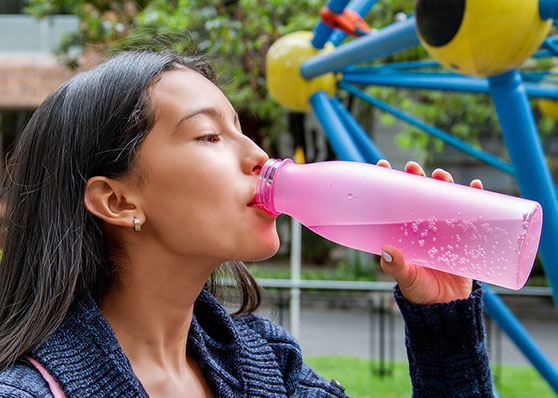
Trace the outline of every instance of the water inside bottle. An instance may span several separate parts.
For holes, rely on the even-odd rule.
[[[309,226],[310,229],[332,241],[357,249],[377,254],[381,254],[381,246],[389,243],[402,251],[406,259],[420,265],[515,289],[522,287],[529,273],[535,258],[538,244],[537,236],[527,235],[530,222],[530,215],[526,214],[522,220],[513,219],[485,220],[481,218],[472,220],[416,220],[398,223],[387,223],[355,225],[331,225]]]

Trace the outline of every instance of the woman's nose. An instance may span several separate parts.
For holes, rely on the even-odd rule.
[[[246,140],[250,142],[248,142],[247,150],[243,157],[243,171],[248,174],[252,174],[259,175],[264,164],[269,158],[265,151],[256,144],[250,139],[246,136]]]

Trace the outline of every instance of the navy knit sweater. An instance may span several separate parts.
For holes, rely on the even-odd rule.
[[[280,327],[256,315],[251,315],[232,319],[210,293],[203,291],[196,300],[187,348],[196,356],[208,383],[217,397],[271,397],[324,398],[345,397],[344,389],[339,383],[322,379],[303,363],[300,348],[291,335]],[[406,322],[406,343],[415,398],[492,397],[492,385],[485,343],[480,285],[476,285],[470,298],[428,307],[410,305],[396,287],[395,296]],[[148,396],[119,345],[112,330],[90,296],[74,306],[61,326],[45,343],[29,354],[39,361],[58,382],[68,398],[81,397],[144,397]],[[0,373],[0,398],[52,398],[47,384],[39,373],[24,359]]]

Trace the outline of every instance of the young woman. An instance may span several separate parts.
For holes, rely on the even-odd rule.
[[[241,261],[258,261],[274,255],[279,245],[274,218],[254,205],[256,179],[267,155],[242,133],[236,112],[216,85],[210,68],[199,59],[170,53],[132,52],[117,55],[95,69],[77,75],[54,91],[34,114],[15,148],[4,187],[6,240],[0,270],[0,397],[345,397],[341,384],[323,380],[303,363],[299,346],[286,331],[253,313],[260,301],[259,288]],[[399,282],[395,294],[406,321],[410,369],[416,397],[488,397],[492,389],[484,332],[480,286],[470,280],[422,268],[406,262],[398,249],[385,245],[381,266]],[[237,280],[243,301],[231,318],[213,296],[218,288],[214,276],[225,269]],[[452,181],[449,173],[437,169],[432,177]],[[410,162],[406,171],[424,175],[418,164]]]

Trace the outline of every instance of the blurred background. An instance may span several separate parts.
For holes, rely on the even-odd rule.
[[[132,48],[165,49],[205,53],[216,69],[222,88],[239,113],[243,130],[273,157],[293,157],[297,146],[303,147],[307,163],[335,158],[314,115],[288,112],[270,98],[265,84],[265,56],[272,43],[289,32],[314,29],[323,0],[136,0],[0,0],[0,151],[4,161],[15,139],[33,112],[52,90],[75,73],[95,65],[110,54]],[[380,272],[377,256],[340,247],[302,228],[302,280],[311,281],[386,282],[370,288],[355,284],[343,289],[311,286],[303,289],[300,331],[296,333],[308,361],[326,377],[335,377],[348,387],[348,394],[358,396],[410,396],[403,340],[403,323],[391,298],[391,281]],[[520,194],[514,178],[490,167],[395,119],[346,94],[339,98],[350,110],[395,168],[402,169],[407,160],[419,160],[429,174],[434,168],[441,167],[451,172],[457,183],[466,184],[474,178],[481,178],[486,189],[514,195]],[[377,87],[369,87],[369,93],[504,160],[509,160],[490,96]],[[493,324],[489,324],[492,358],[501,396],[519,397],[553,396],[515,347]],[[558,346],[553,340],[558,326],[558,317],[546,290],[534,290],[532,295],[516,295],[501,290],[502,297],[557,366]],[[289,279],[290,219],[280,215],[278,222],[282,243],[280,253],[269,261],[248,265],[261,280]],[[533,109],[549,165],[555,179],[558,173],[558,138],[556,121],[534,101]],[[372,29],[378,29],[413,11],[413,0],[382,0],[365,19]],[[288,287],[269,281],[266,315],[289,329]],[[376,62],[426,60],[429,56],[421,46]],[[548,287],[541,265],[537,261],[527,285],[533,287]],[[551,69],[555,58],[527,61],[523,68],[528,69],[541,62]]]

